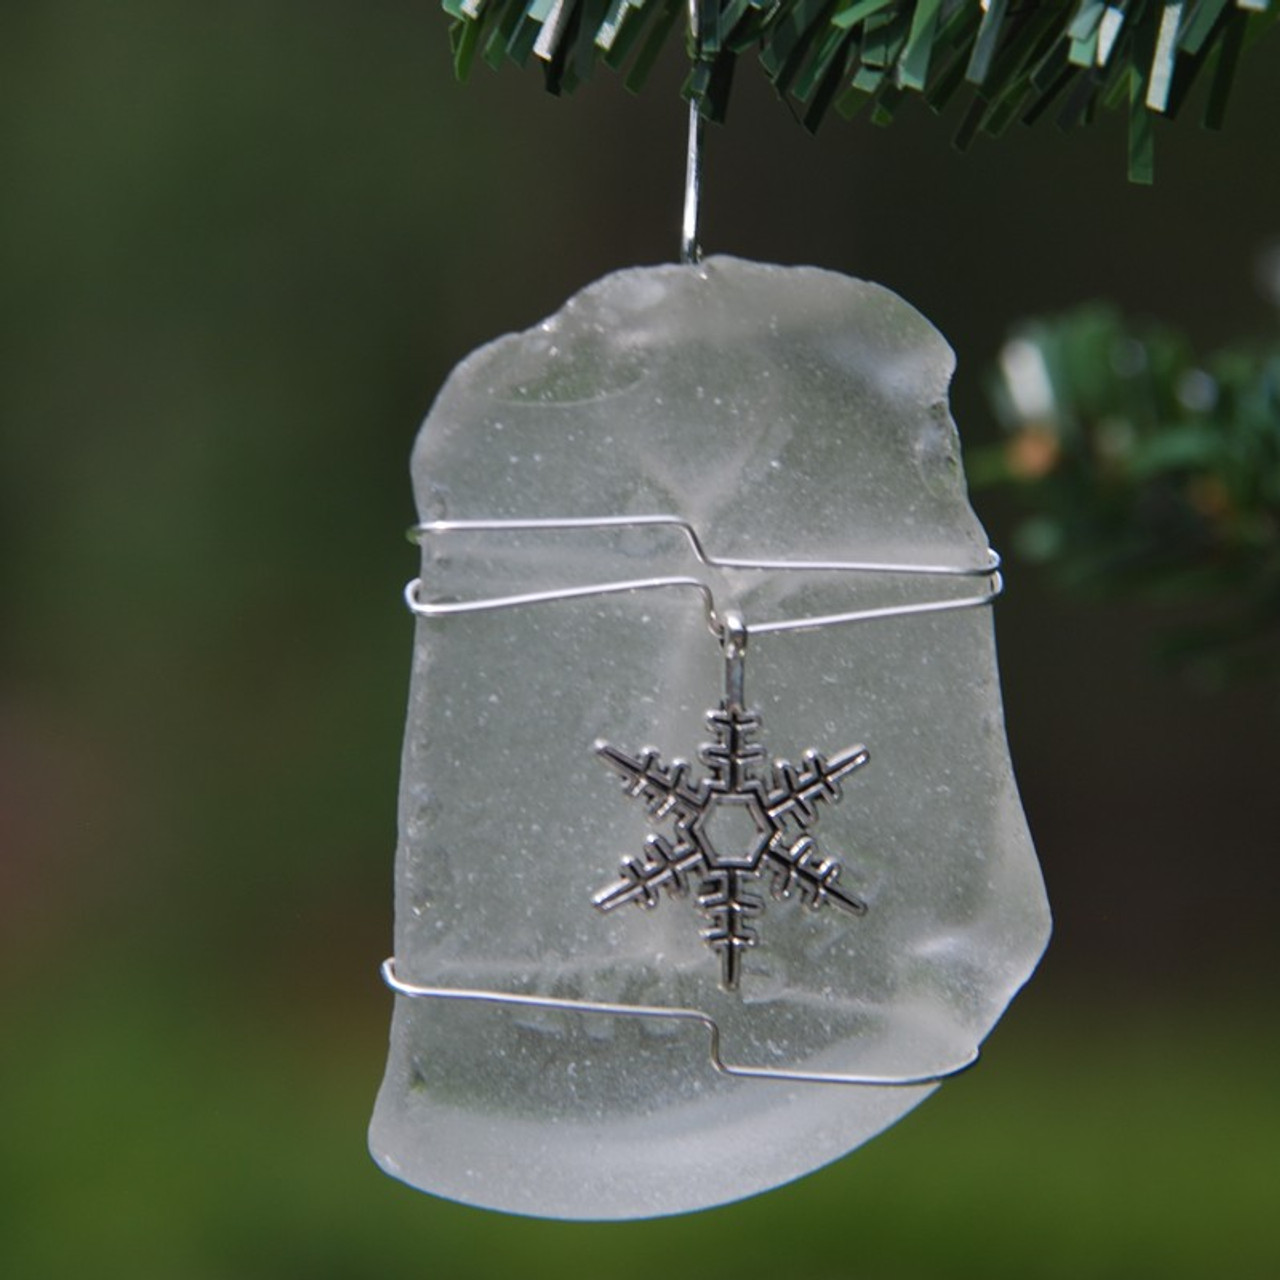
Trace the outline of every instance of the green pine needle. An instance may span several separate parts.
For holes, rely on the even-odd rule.
[[[1148,183],[1153,173],[1153,119],[1175,115],[1202,66],[1213,65],[1205,122],[1220,127],[1241,53],[1277,16],[1267,0],[885,0],[442,0],[453,25],[455,60],[460,77],[468,71],[478,48],[489,63],[539,61],[551,92],[566,93],[587,79],[597,62],[622,72],[630,88],[639,88],[668,40],[681,33],[694,68],[683,89],[707,119],[722,120],[726,115],[735,59],[750,50],[780,96],[797,100],[804,125],[816,130],[831,106],[846,117],[869,105],[872,119],[887,124],[908,95],[918,95],[936,109],[956,96],[970,98],[958,142],[967,143],[976,133],[997,134],[1015,120],[1028,124],[1047,115],[1064,128],[1092,121],[1098,103],[1125,109],[1130,118],[1130,177]],[[698,34],[689,32],[691,2],[698,10]]]
[[[1272,335],[1198,358],[1184,337],[1165,328],[1128,323],[1108,307],[1094,306],[1022,327],[1006,344],[993,385],[994,404],[1009,434],[1005,444],[972,453],[967,459],[971,482],[980,487],[998,484],[1017,496],[1027,513],[1015,534],[1015,550],[1053,566],[1061,583],[1078,590],[1177,606],[1170,628],[1171,651],[1218,677],[1243,670],[1280,677],[1280,342]]]

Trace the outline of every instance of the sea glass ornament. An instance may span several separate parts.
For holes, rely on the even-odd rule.
[[[968,1063],[1045,948],[1048,905],[1008,760],[988,607],[997,582],[986,538],[968,504],[947,394],[954,357],[933,326],[887,289],[826,271],[717,259],[619,272],[589,286],[546,322],[477,350],[451,374],[422,429],[413,459],[423,565],[409,597],[419,615],[401,785],[394,958],[385,971],[397,991],[388,1066],[371,1125],[371,1149],[382,1168],[416,1187],[475,1205],[552,1218],[626,1219],[693,1210],[770,1189],[847,1153],[897,1120]]]

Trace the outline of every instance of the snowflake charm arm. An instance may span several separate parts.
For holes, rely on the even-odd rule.
[[[802,835],[790,848],[782,841],[776,840],[770,844],[765,855],[773,875],[771,888],[775,898],[786,899],[796,892],[804,904],[815,910],[827,902],[853,915],[866,915],[867,904],[837,884],[841,868],[839,863],[820,854],[812,838]]]
[[[838,803],[842,796],[840,781],[867,763],[870,754],[863,745],[848,747],[828,761],[817,751],[807,751],[804,756],[804,767],[799,770],[787,761],[776,761],[774,768],[774,785],[769,794],[769,814],[779,823],[789,817],[806,830],[817,821],[817,804],[821,802]]]
[[[629,796],[642,798],[649,813],[660,820],[673,812],[679,820],[691,817],[699,810],[701,802],[699,791],[687,783],[689,764],[678,759],[668,768],[661,765],[658,751],[649,748],[637,758],[603,741],[595,743],[596,752],[624,782],[624,789]]]
[[[746,921],[763,913],[764,905],[761,900],[744,892],[744,884],[754,874],[722,869],[704,879],[698,898],[698,905],[709,918],[710,926],[702,932],[703,940],[721,957],[721,983],[728,990],[734,990],[739,984],[742,952],[758,942],[757,932]]]
[[[629,902],[635,902],[647,908],[656,906],[662,889],[674,896],[683,896],[688,890],[688,874],[701,860],[701,854],[696,846],[683,841],[674,846],[662,835],[650,835],[646,841],[646,856],[641,859],[627,858],[622,863],[620,880],[597,893],[592,900],[599,910],[608,911]]]

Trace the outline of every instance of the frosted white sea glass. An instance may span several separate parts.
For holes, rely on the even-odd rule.
[[[403,764],[396,880],[396,974],[409,984],[702,1011],[719,1026],[724,1061],[786,1072],[918,1078],[968,1060],[1036,964],[1049,936],[1049,909],[1008,760],[988,607],[751,638],[745,685],[770,760],[865,744],[870,758],[823,808],[812,835],[866,915],[776,900],[767,893],[736,989],[727,990],[693,893],[602,913],[592,901],[663,826],[602,764],[595,743],[698,763],[708,713],[723,696],[724,661],[695,592],[672,588],[419,620]],[[412,472],[423,521],[675,514],[694,523],[711,556],[982,566],[988,543],[968,504],[947,394],[954,356],[933,326],[889,290],[830,272],[713,258],[700,265],[626,269],[588,287],[542,324],[479,349],[451,374],[417,439]],[[695,1022],[396,995],[389,1061],[369,1137],[382,1168],[418,1188],[468,1203],[537,1216],[616,1220],[694,1210],[772,1188],[845,1154],[914,1108],[933,1088],[736,1078],[715,1069],[706,1028]],[[701,577],[746,623],[972,595],[983,579],[705,568],[675,528],[452,533],[423,540],[422,598],[467,600],[671,574]]]

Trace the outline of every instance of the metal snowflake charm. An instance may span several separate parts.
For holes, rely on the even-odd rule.
[[[716,742],[703,745],[698,754],[711,776],[693,782],[687,761],[663,765],[658,752],[649,748],[636,757],[604,741],[596,744],[597,755],[622,778],[627,795],[640,798],[654,818],[674,820],[673,838],[650,834],[642,857],[623,860],[620,880],[597,893],[593,903],[604,912],[630,902],[652,909],[663,892],[682,897],[696,879],[697,903],[710,922],[702,937],[721,958],[721,985],[730,990],[739,985],[742,952],[758,943],[750,921],[764,912],[763,901],[747,891],[752,882],[768,873],[774,898],[785,899],[795,894],[812,910],[828,903],[855,916],[866,913],[866,904],[837,884],[841,863],[821,855],[811,834],[822,802],[839,803],[842,780],[866,763],[870,754],[862,745],[846,748],[829,759],[810,749],[799,767],[786,761],[775,761],[769,781],[758,775],[766,749],[753,739],[762,724],[758,712],[746,710],[741,699],[746,630],[738,618],[725,622],[726,696],[706,717]]]

